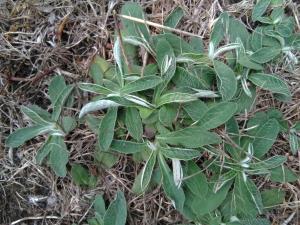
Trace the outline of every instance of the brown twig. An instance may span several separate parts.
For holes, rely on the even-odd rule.
[[[188,32],[173,28],[165,26],[160,24],[145,20],[129,16],[125,15],[118,14],[119,17],[136,22],[144,24],[155,27],[167,30],[181,34],[189,36],[191,36],[203,38],[203,36],[202,36]]]

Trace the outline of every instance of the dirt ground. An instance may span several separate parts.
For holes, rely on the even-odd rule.
[[[97,54],[112,61],[112,45],[114,25],[111,9],[119,10],[123,1],[77,0],[0,0],[0,224],[85,224],[87,219],[91,214],[91,203],[96,194],[103,193],[107,201],[112,200],[117,189],[125,190],[130,214],[127,224],[177,224],[183,222],[182,218],[173,208],[159,188],[143,196],[136,196],[129,191],[140,168],[125,156],[110,170],[98,169],[93,157],[96,136],[85,126],[81,125],[66,138],[70,153],[70,163],[82,163],[88,166],[91,171],[100,177],[96,188],[90,189],[80,188],[73,183],[69,175],[64,178],[57,178],[47,165],[39,166],[35,164],[36,151],[44,141],[44,137],[41,136],[30,141],[17,150],[9,149],[4,146],[5,139],[15,128],[27,126],[20,111],[20,105],[36,104],[44,108],[49,107],[49,100],[45,97],[50,78],[56,74],[62,74],[69,83],[89,80],[88,67],[93,57]],[[209,33],[213,22],[220,12],[227,11],[247,24],[253,5],[252,1],[226,0],[161,0],[140,1],[147,14],[150,21],[160,23],[177,4],[185,10],[185,17],[178,28],[202,36],[206,46],[209,39]],[[292,70],[282,67],[272,68],[272,72],[279,74],[288,82],[293,94],[293,101],[289,103],[277,103],[269,94],[258,97],[260,111],[272,106],[280,108],[290,123],[300,120],[300,70],[298,66]],[[284,224],[290,218],[289,224],[297,225],[300,217],[300,182],[294,184],[280,185],[288,192],[286,202],[266,214],[275,224]],[[300,154],[293,156],[289,154],[287,137],[282,136],[273,148],[275,153],[288,155],[288,166],[296,172],[300,172]],[[300,5],[298,0],[290,2],[289,12],[299,22]],[[82,106],[82,99],[77,98],[72,113],[77,114]],[[277,186],[271,183],[259,185]],[[152,28],[153,33],[160,31]],[[298,32],[300,27],[298,22]]]

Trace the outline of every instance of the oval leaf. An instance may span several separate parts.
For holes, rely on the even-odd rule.
[[[48,126],[42,125],[36,125],[36,126],[21,128],[9,135],[6,141],[6,145],[13,148],[18,147],[24,143],[25,142],[39,135],[44,134],[50,131],[52,129]]]
[[[198,150],[190,149],[180,148],[170,147],[166,148],[164,147],[160,147],[160,150],[165,157],[167,158],[183,160],[190,160],[194,158],[200,157],[201,155],[201,154]]]
[[[274,93],[283,95],[289,98],[291,98],[291,94],[289,90],[288,85],[280,78],[274,75],[259,73],[254,73],[256,74],[251,74],[248,79],[254,84],[262,88],[263,89],[268,90]]]
[[[237,88],[237,81],[235,75],[235,74],[231,68],[225,64],[219,61],[214,60],[214,66],[218,79],[218,89],[221,95],[222,95],[222,99],[225,101],[232,99],[236,92]]]
[[[207,130],[215,128],[223,124],[229,120],[235,113],[237,110],[237,105],[236,103],[228,102],[221,102],[209,108],[199,121],[198,124],[203,128]]]
[[[118,140],[113,140],[110,147],[113,151],[116,151],[120,153],[127,154],[132,154],[145,151],[147,149],[147,145],[144,143],[140,143],[128,141]]]
[[[84,106],[81,110],[79,116],[79,118],[81,118],[85,115],[90,112],[92,112],[104,109],[111,107],[116,107],[121,105],[113,101],[109,100],[99,100],[97,101],[91,102],[85,105]]]
[[[181,145],[187,148],[196,148],[201,147],[205,145],[216,144],[220,143],[221,141],[220,137],[218,136],[214,133],[209,132],[204,129],[200,127],[194,126],[195,127],[190,127],[176,131],[157,136],[158,140],[168,144],[177,145]]]
[[[111,107],[101,121],[99,128],[98,137],[100,150],[105,151],[107,151],[108,150],[113,139],[114,134],[114,130],[117,117],[117,113],[118,109],[114,107],[112,109]]]
[[[127,211],[127,207],[126,200],[124,196],[123,192],[118,191],[117,194],[116,198],[109,206],[104,216],[104,225],[125,225],[126,223]]]
[[[156,152],[154,151],[152,151],[144,167],[143,166],[141,181],[141,189],[144,190],[145,190],[150,182],[152,175],[153,171],[156,161]]]

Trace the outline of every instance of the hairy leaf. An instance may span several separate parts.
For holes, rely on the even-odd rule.
[[[190,149],[179,148],[171,147],[166,148],[164,147],[160,147],[160,150],[163,155],[167,158],[183,160],[190,160],[194,158],[199,157],[201,154],[198,150]]]
[[[107,95],[112,93],[113,91],[105,87],[98,84],[86,83],[79,83],[78,87],[82,90],[85,91],[98,94]]]
[[[285,191],[280,189],[278,189],[272,188],[274,189],[265,190],[261,192],[262,200],[264,207],[270,207],[278,205],[283,203],[284,201],[285,195]]]
[[[49,160],[49,164],[50,166],[54,171],[57,176],[61,176],[62,177],[66,176],[67,172],[66,167],[67,162],[68,164],[69,155],[69,151],[68,153],[66,145],[64,142],[63,138],[58,136],[54,136],[56,137],[51,138],[51,142],[48,144],[52,145],[52,148],[50,152]]]
[[[125,225],[126,223],[127,211],[127,207],[126,200],[124,196],[123,192],[118,191],[117,194],[116,198],[109,206],[104,216],[104,225]]]
[[[266,63],[270,61],[280,54],[281,53],[281,49],[272,47],[264,47],[254,52],[250,57],[250,59],[257,63],[261,64]]]
[[[207,111],[208,109],[207,105],[202,101],[200,100],[192,102],[189,103],[185,103],[183,106],[184,109],[188,114],[191,118],[192,120],[197,121],[201,119]]]
[[[53,101],[53,107],[52,118],[55,122],[56,121],[58,120],[61,113],[61,111],[66,101],[71,93],[73,89],[73,86],[71,85],[67,85],[60,93],[57,97],[55,101],[54,103]]]
[[[286,183],[290,182],[294,182],[300,179],[300,176],[296,174],[291,170],[288,168],[284,166],[280,166],[280,167],[275,168],[271,170],[271,178],[270,176],[271,181],[275,182]]]
[[[147,145],[144,143],[140,143],[128,141],[118,140],[113,140],[110,147],[111,149],[120,153],[128,154],[132,154],[140,152],[142,152],[147,149]]]
[[[114,107],[119,106],[121,105],[113,101],[109,100],[99,100],[97,101],[96,101],[88,103],[82,107],[81,112],[80,110],[79,118],[81,118],[85,115],[90,112],[92,112],[104,109],[111,107]]]
[[[237,105],[235,103],[229,102],[223,102],[216,104],[209,108],[206,112],[201,118],[198,123],[201,127],[207,130],[215,128],[223,124],[227,121],[233,116],[237,109]]]
[[[163,188],[167,196],[172,202],[175,208],[180,211],[181,209],[182,211],[185,199],[185,195],[183,190],[179,187],[177,187],[173,179],[172,174],[170,169],[165,161],[164,157],[160,154],[158,155],[158,159],[162,175],[163,179]]]
[[[131,82],[125,85],[121,90],[123,92],[127,94],[154,88],[155,87],[162,82],[162,79],[160,77],[156,76],[146,76]]]
[[[176,8],[169,14],[164,22],[164,25],[168,27],[175,28],[180,21],[184,15],[184,12],[182,8],[178,7]],[[168,32],[167,30],[164,32]]]
[[[195,127],[190,127],[186,128],[176,131],[159,135],[157,139],[166,143],[174,145],[181,145],[187,148],[196,148],[204,146],[204,145],[217,144],[221,142],[221,140],[215,133],[211,133],[200,127],[194,126]]]
[[[19,129],[10,134],[6,140],[6,145],[9,147],[15,148],[18,147],[27,141],[35,137],[36,136],[44,134],[50,131],[51,129],[51,127],[43,125],[36,125],[34,126],[22,128]]]
[[[186,93],[176,92],[172,92],[165,94],[159,97],[156,103],[157,107],[167,104],[172,103],[182,103],[189,102],[197,100],[197,97],[194,95]]]
[[[143,131],[143,127],[141,118],[139,113],[137,109],[132,107],[130,107],[126,109],[125,124],[128,130],[128,131],[133,138],[139,141],[140,140],[142,139]]]
[[[142,172],[141,181],[141,189],[144,190],[145,190],[150,182],[152,175],[153,171],[156,161],[156,155],[157,155],[156,151],[152,151],[146,163],[143,168]]]
[[[200,169],[195,162],[191,161],[188,161],[186,164],[186,177],[184,182],[187,186],[187,187],[193,194],[202,198],[205,198],[208,191],[208,185],[207,180],[205,174],[202,173]]]
[[[118,109],[116,108],[110,108],[107,113],[102,120],[100,124],[99,129],[98,137],[100,150],[105,151],[107,151],[108,150],[113,139],[114,134],[114,130],[117,117],[117,113]]]
[[[230,67],[223,63],[215,60],[214,62],[214,66],[218,79],[218,89],[222,96],[222,99],[225,101],[232,99],[236,92],[237,88],[237,83],[236,79],[235,74]]]
[[[254,7],[252,13],[252,20],[255,22],[256,21],[264,14],[268,7],[271,1],[272,0],[262,0],[258,1],[256,5]]]
[[[258,73],[254,73],[256,74],[252,74],[249,76],[249,80],[256,85],[262,88],[270,91],[274,93],[283,95],[289,97],[287,98],[291,98],[291,94],[287,85],[282,79],[277,76],[268,74]]]

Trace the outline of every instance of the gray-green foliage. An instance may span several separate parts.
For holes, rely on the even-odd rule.
[[[72,117],[62,115],[62,110],[65,105],[72,105],[73,99],[72,95],[70,95],[73,89],[73,85],[66,85],[63,77],[59,76],[55,76],[51,81],[48,92],[50,99],[52,108],[52,112],[51,114],[47,111],[37,106],[38,105],[22,106],[21,109],[22,113],[32,122],[31,126],[25,128],[21,128],[10,134],[6,141],[6,145],[14,148],[18,147],[27,141],[39,135],[47,135],[46,141],[40,148],[37,153],[36,158],[37,163],[41,164],[46,157],[49,165],[58,176],[65,176],[67,172],[66,165],[68,163],[69,153],[63,137],[76,127],[76,120]]]
[[[92,218],[88,219],[88,224],[91,225],[125,225],[126,221],[127,213],[127,206],[125,196],[124,198],[124,193],[120,191],[118,191],[116,195],[116,197],[110,204],[107,208],[106,208],[104,200],[102,196],[103,195],[97,195],[93,203],[94,213],[95,211],[95,216]]]
[[[115,66],[97,55],[92,62],[89,73],[94,83],[83,82],[78,84],[79,89],[97,96],[93,100],[82,107],[79,117],[85,119],[90,128],[97,136],[95,159],[105,168],[112,167],[118,160],[120,154],[131,155],[135,162],[143,165],[135,180],[132,189],[133,193],[140,194],[150,191],[160,184],[175,208],[191,222],[205,224],[269,224],[268,220],[257,217],[265,212],[265,208],[284,201],[284,193],[267,189],[261,193],[252,180],[253,175],[262,176],[275,182],[294,182],[300,177],[284,165],[286,156],[270,156],[269,151],[279,135],[288,133],[291,149],[294,154],[298,151],[300,126],[296,124],[289,128],[280,111],[273,109],[266,112],[259,112],[247,121],[238,122],[234,117],[252,110],[255,105],[256,93],[261,89],[269,92],[279,101],[289,101],[292,97],[287,83],[278,75],[269,72],[265,64],[283,63],[283,58],[292,64],[298,63],[294,52],[300,49],[299,34],[294,33],[294,23],[292,18],[285,16],[282,8],[273,6],[270,0],[260,0],[255,6],[251,18],[257,25],[251,34],[242,22],[223,12],[214,24],[210,38],[208,50],[204,50],[201,38],[195,37],[189,42],[166,30],[161,34],[152,35],[147,25],[122,17],[122,42],[117,34],[114,45]],[[55,77],[48,89],[53,107],[53,115],[38,108],[23,108],[23,112],[34,122],[34,126],[18,130],[8,138],[7,144],[12,147],[16,147],[36,135],[48,133],[49,137],[37,156],[38,163],[49,155],[49,162],[58,175],[65,175],[68,155],[62,136],[73,128],[74,121],[69,117],[58,118],[65,102],[69,102],[68,97],[72,87],[63,85],[61,77]],[[123,194],[118,193],[115,201],[106,210],[103,198],[96,198],[95,206],[96,212],[95,217],[88,222],[93,225],[123,225],[126,220],[126,206]],[[79,185],[93,186],[95,181],[82,166],[74,165],[71,171],[74,182]],[[145,20],[146,16],[138,4],[129,2],[122,7],[121,14]],[[163,24],[175,28],[184,15],[184,10],[176,7]],[[144,58],[139,59],[138,51],[141,47],[156,62],[143,64]],[[94,111],[101,111],[101,116],[91,116]],[[273,201],[267,199],[274,194],[277,198]],[[239,129],[240,125],[247,129]]]
[[[127,73],[115,80],[114,89],[106,85],[84,84],[78,86],[83,90],[101,95],[101,107],[97,107],[100,102],[90,103],[83,107],[82,115],[100,109],[108,109],[104,119],[111,113],[111,107],[115,107],[119,116],[107,121],[107,127],[115,127],[114,131],[110,129],[104,132],[108,136],[101,142],[108,143],[105,150],[119,153],[130,154],[139,161],[144,161],[144,166],[134,181],[133,192],[138,193],[149,191],[160,182],[166,195],[171,200],[175,208],[192,221],[202,223],[214,223],[229,222],[232,217],[237,218],[236,224],[268,224],[267,220],[252,218],[264,212],[264,202],[268,207],[271,203],[265,200],[273,192],[264,192],[264,201],[251,176],[260,175],[275,181],[295,181],[295,175],[289,170],[282,170],[286,158],[282,156],[265,157],[281,132],[287,132],[287,126],[281,115],[275,110],[269,110],[262,119],[259,113],[249,120],[246,131],[240,133],[238,124],[233,117],[251,109],[255,103],[256,88],[270,91],[278,100],[288,101],[292,98],[288,85],[278,75],[265,73],[264,63],[272,63],[281,59],[280,55],[286,55],[291,58],[297,45],[290,43],[289,38],[295,34],[283,35],[279,31],[286,22],[280,10],[275,8],[269,17],[263,18],[271,1],[261,1],[255,6],[252,16],[253,20],[262,22],[253,33],[249,33],[244,24],[233,18],[226,12],[222,13],[213,28],[208,53],[195,45],[203,42],[194,39],[189,43],[165,30],[165,34],[151,35],[146,25],[122,18],[124,39],[127,44],[140,45],[157,61],[157,67],[153,70],[142,69],[137,61],[130,65],[125,64],[124,55],[120,54],[115,55],[118,66],[123,62],[122,67],[119,71],[128,71],[129,66],[136,69],[133,73]],[[201,157],[205,151],[212,155],[206,170],[214,174],[208,179],[193,160]],[[134,3],[127,3],[122,10],[123,14],[143,19],[146,17],[139,6]],[[164,24],[173,27],[182,19],[183,11],[177,7],[167,18]],[[225,125],[231,142],[221,139],[219,135],[210,130]],[[289,133],[292,151],[298,148],[297,130],[293,127]],[[215,147],[224,142],[227,156],[223,158]],[[273,21],[272,25],[265,25],[269,18]],[[222,212],[217,216],[212,216],[214,212]],[[147,129],[151,129],[152,135],[147,134]],[[160,181],[153,177],[162,177]],[[277,202],[282,201],[278,196]],[[99,131],[101,133],[102,120]]]

